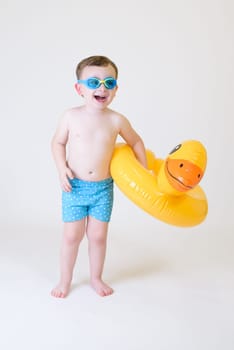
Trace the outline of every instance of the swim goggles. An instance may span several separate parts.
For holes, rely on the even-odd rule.
[[[96,89],[100,87],[102,83],[105,87],[110,90],[115,88],[117,84],[117,80],[112,77],[108,77],[103,80],[101,80],[95,77],[92,77],[85,80],[77,80],[77,82],[86,86],[87,88],[92,89]]]

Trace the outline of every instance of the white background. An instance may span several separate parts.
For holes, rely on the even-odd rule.
[[[65,349],[81,348],[86,349],[179,349],[233,349],[234,343],[233,329],[234,257],[233,251],[234,237],[233,211],[234,203],[233,129],[234,57],[234,3],[230,0],[155,0],[114,2],[105,0],[101,1],[60,0],[54,1],[0,0],[1,64],[0,69],[1,123],[0,152],[1,162],[0,230],[1,276],[1,340],[4,349]],[[163,159],[176,144],[188,139],[199,139],[209,152],[207,170],[201,184],[208,198],[209,215],[203,224],[189,229],[181,229],[167,225],[145,214],[116,189],[113,217],[110,225],[109,246],[106,264],[106,277],[112,284],[117,293],[105,300],[95,296],[88,286],[88,266],[86,241],[82,244],[74,289],[69,298],[63,301],[53,300],[48,293],[58,276],[58,256],[62,224],[60,217],[60,187],[50,151],[50,142],[60,116],[65,109],[83,103],[74,90],[76,64],[83,58],[95,54],[108,55],[119,67],[119,90],[111,107],[126,115],[145,141],[146,146]]]

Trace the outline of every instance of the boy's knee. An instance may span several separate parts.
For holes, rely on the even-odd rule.
[[[97,245],[104,245],[106,242],[106,234],[103,232],[99,232],[98,231],[94,232],[90,233],[92,234],[88,234],[88,238],[89,242]]]
[[[64,235],[64,242],[65,240],[66,244],[71,245],[77,244],[80,240],[80,235],[77,234],[77,232],[73,232],[69,231],[71,232],[66,232]]]

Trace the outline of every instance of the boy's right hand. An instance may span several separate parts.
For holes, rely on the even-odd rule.
[[[60,183],[63,191],[68,192],[70,192],[72,188],[71,183],[70,185],[69,179],[73,179],[74,177],[74,176],[70,168],[66,167],[60,174]]]

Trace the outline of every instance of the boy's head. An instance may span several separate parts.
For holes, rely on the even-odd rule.
[[[116,75],[115,78],[116,80],[118,77],[118,69],[114,62],[109,59],[108,57],[104,56],[92,56],[88,57],[79,62],[78,66],[77,64],[76,72],[77,80],[81,78],[81,75],[84,68],[88,66],[94,66],[105,67],[109,65],[111,65],[112,66],[114,70]]]

